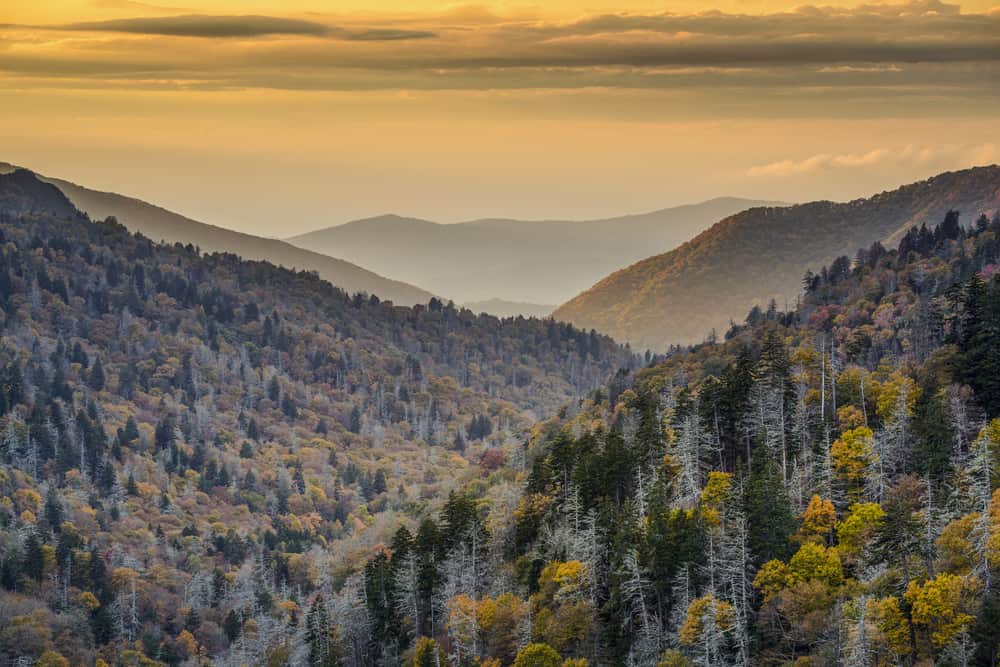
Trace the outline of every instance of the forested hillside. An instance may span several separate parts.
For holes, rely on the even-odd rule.
[[[58,189],[21,170],[0,179],[0,664],[58,665],[217,664],[305,664],[316,645],[315,627],[350,617],[323,606],[399,526],[436,511],[451,488],[472,484],[496,494],[513,493],[522,433],[537,417],[596,387],[633,357],[608,338],[549,321],[482,317],[439,301],[407,309],[345,292],[314,276],[224,254],[200,254],[192,245],[159,245],[111,220],[94,223],[74,209]],[[498,469],[510,480],[505,484],[485,481]]]
[[[671,344],[689,344],[700,340],[713,328],[720,332],[754,304],[774,298],[782,305],[795,303],[802,274],[879,240],[892,247],[912,225],[937,223],[950,208],[968,214],[1000,210],[1000,167],[992,166],[947,173],[868,198],[842,203],[823,201],[778,208],[753,208],[724,219],[675,250],[643,260],[610,275],[556,310],[553,317],[587,328],[594,328],[637,347],[663,351]]]
[[[390,279],[344,260],[336,252],[326,255],[302,249],[279,240],[256,236],[197,221],[141,200],[110,192],[101,192],[61,179],[39,176],[40,180],[55,185],[74,206],[96,220],[114,217],[131,231],[140,233],[157,242],[192,244],[204,252],[235,253],[246,259],[263,261],[303,271],[315,271],[321,277],[352,293],[363,291],[400,305],[413,305],[427,302],[432,297],[431,293],[409,284]],[[15,166],[0,162],[0,174],[16,171]]]
[[[390,547],[370,561],[362,592],[347,591],[366,603],[367,615],[337,623],[345,664],[613,665],[672,667],[732,665],[997,665],[1000,601],[1000,217],[961,220],[951,212],[936,227],[914,227],[904,234],[897,252],[877,243],[805,277],[802,305],[792,312],[756,307],[723,337],[656,359],[643,370],[619,373],[608,386],[536,425],[525,445],[526,468],[520,496],[496,499],[476,483],[455,492],[442,512],[399,530]]]
[[[1000,316],[1000,217],[947,215],[903,233],[897,250],[874,243],[803,277],[801,303],[791,312],[764,303],[720,336],[640,363],[611,340],[549,321],[481,317],[439,302],[408,309],[348,295],[311,275],[150,241],[110,221],[94,223],[70,208],[58,190],[20,173],[0,178],[0,307],[3,331],[0,373],[0,661],[59,665],[375,665],[529,667],[744,665],[996,665],[1000,650]]]

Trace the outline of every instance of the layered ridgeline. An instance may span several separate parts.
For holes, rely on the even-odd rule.
[[[492,219],[453,224],[445,224],[391,215],[357,221],[290,238],[290,244],[349,260],[393,278],[417,284],[456,301],[500,315],[516,310],[523,315],[539,313],[531,304],[560,304],[612,271],[654,254],[672,249],[720,219],[747,208],[775,203],[733,198],[720,198],[701,203],[646,213],[592,221],[529,221]],[[493,298],[515,303],[490,302]]]
[[[536,425],[526,448],[521,497],[495,497],[477,482],[452,495],[441,513],[399,530],[389,549],[370,560],[363,583],[351,584],[335,600],[363,599],[367,614],[337,620],[338,644],[348,664],[627,665],[669,667],[733,665],[995,665],[1000,654],[1000,306],[1000,217],[960,220],[951,214],[938,227],[904,231],[898,252],[877,244],[839,258],[810,278],[799,308],[788,312],[757,308],[718,341],[675,352],[634,373],[622,372],[604,389]]]
[[[995,166],[948,173],[866,199],[846,203],[818,202],[780,208],[753,208],[729,217],[673,251],[646,259],[612,274],[555,310],[554,317],[587,328],[593,328],[640,348],[662,350],[671,344],[687,344],[701,340],[713,329],[720,332],[755,303],[776,299],[779,305],[795,302],[803,274],[879,240],[893,245],[910,225],[939,222],[950,208],[966,213],[991,212],[1000,208],[1000,168]]]
[[[0,664],[61,664],[59,654],[74,664],[307,664],[307,634],[324,624],[314,600],[331,595],[402,522],[413,523],[457,485],[479,484],[494,470],[513,481],[519,444],[535,418],[598,386],[632,357],[611,340],[547,320],[497,320],[432,301],[426,306],[407,308],[347,293],[314,276],[224,254],[203,254],[181,244],[161,246],[113,221],[93,223],[74,209],[58,189],[21,170],[0,179]],[[514,489],[509,482],[490,486],[500,496]],[[351,605],[337,619],[364,611]]]
[[[263,261],[299,270],[316,271],[318,275],[350,293],[362,292],[372,294],[400,305],[426,304],[433,294],[406,283],[390,279],[337,257],[342,256],[335,252],[330,255],[311,252],[282,241],[258,237],[199,222],[146,202],[118,194],[93,190],[65,180],[40,176],[41,179],[58,187],[74,206],[96,220],[114,217],[131,231],[140,233],[153,240],[174,243],[192,244],[204,252],[231,252],[247,259]],[[17,168],[5,163],[0,163],[0,173],[10,173]]]

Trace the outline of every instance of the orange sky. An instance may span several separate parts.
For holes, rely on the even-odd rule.
[[[651,209],[724,194],[797,200],[859,196],[948,169],[1000,160],[1000,11],[987,0],[956,5],[933,0],[906,3],[811,6],[779,1],[575,3],[450,5],[440,3],[380,2],[374,13],[361,2],[134,2],[127,0],[6,1],[0,14],[0,158],[95,187],[136,195],[204,220],[265,235],[281,236],[386,211],[450,221],[483,216],[594,217]]]

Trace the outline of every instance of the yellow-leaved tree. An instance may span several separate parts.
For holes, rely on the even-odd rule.
[[[868,544],[884,521],[886,513],[878,503],[855,503],[850,506],[844,519],[837,524],[836,530],[839,550],[842,556],[854,560],[861,556],[864,547]]]
[[[876,460],[873,445],[873,432],[869,427],[860,426],[843,432],[840,438],[835,441],[831,448],[831,462],[835,476],[839,486],[844,492],[850,502],[860,502],[864,490],[866,475],[869,468]]]
[[[981,587],[980,581],[975,577],[963,577],[948,573],[942,573],[922,583],[911,582],[903,598],[910,604],[912,621],[916,629],[927,635],[935,648],[942,648],[948,646],[963,632],[969,629],[975,620],[973,613],[976,597]]]
[[[813,495],[801,516],[801,525],[796,538],[801,542],[816,542],[828,544],[832,536],[836,521],[836,512],[832,502],[817,495]]]
[[[723,472],[713,471],[708,473],[708,479],[701,493],[700,502],[702,512],[707,522],[713,526],[718,526],[722,519],[722,510],[731,493],[732,483],[732,474]]]
[[[560,652],[571,652],[585,641],[590,634],[593,623],[594,609],[587,595],[589,576],[585,564],[574,560],[565,562],[553,561],[546,565],[538,578],[539,591],[531,597],[534,638],[548,644]]]
[[[869,600],[867,607],[878,635],[876,640],[886,652],[897,659],[912,654],[910,626],[908,619],[901,606],[899,598],[892,596],[886,598]]]
[[[541,643],[530,643],[518,653],[514,662],[514,667],[561,667],[563,661],[557,651],[547,644]]]
[[[754,585],[764,596],[763,616],[778,616],[791,631],[797,641],[810,642],[827,630],[829,611],[837,600],[845,581],[842,562],[836,548],[813,542],[805,542],[787,564],[777,560],[768,561],[759,570],[754,580]]]
[[[681,643],[700,652],[705,664],[720,664],[726,634],[733,626],[735,619],[735,612],[732,604],[717,598],[710,592],[690,602],[684,622],[679,629],[679,638]]]

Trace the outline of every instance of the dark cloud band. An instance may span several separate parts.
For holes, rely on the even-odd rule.
[[[83,32],[103,32],[170,37],[188,37],[221,39],[234,38],[252,38],[276,35],[325,37],[338,40],[355,41],[395,41],[432,38],[436,34],[430,31],[387,28],[357,29],[353,30],[300,19],[253,15],[233,16],[183,15],[179,16],[135,18],[41,26],[6,25],[1,27]]]
[[[103,79],[122,86],[131,80],[138,85],[342,89],[642,88],[665,89],[727,87],[750,81],[775,89],[893,86],[899,91],[932,87],[950,94],[973,90],[981,98],[995,98],[1000,60],[1000,13],[965,14],[940,0],[917,0],[902,4],[864,5],[852,8],[805,7],[789,12],[755,16],[708,12],[696,14],[628,14],[595,16],[568,22],[520,21],[461,24],[458,18],[427,17],[421,22],[376,21],[372,23],[333,25],[299,19],[259,16],[176,16],[107,21],[43,27],[49,30],[98,31],[162,36],[154,40],[103,39],[63,53],[9,49],[0,60],[0,72],[27,77]],[[207,37],[205,49],[178,49],[171,37]],[[263,39],[271,35],[287,35],[289,39]],[[16,41],[16,30],[1,37]]]
[[[322,36],[329,32],[329,27],[316,22],[287,18],[251,15],[243,16],[219,16],[185,15],[181,16],[137,18],[75,23],[51,28],[61,30],[107,32],[168,36],[216,38],[253,37],[271,35],[307,35]]]

